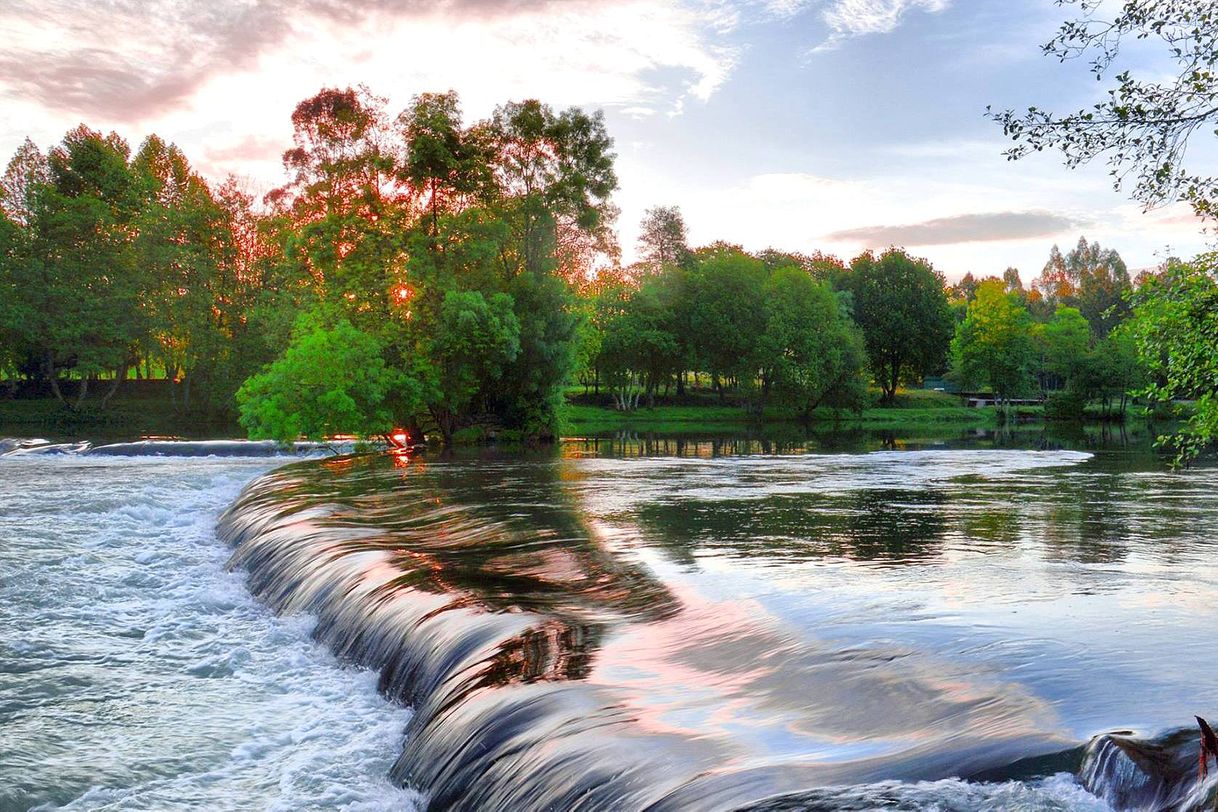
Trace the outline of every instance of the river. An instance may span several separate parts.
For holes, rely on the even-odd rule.
[[[138,808],[615,809],[1131,809],[1199,802],[1214,786],[1192,787],[1197,759],[1191,717],[1218,711],[1218,650],[1208,643],[1218,616],[1218,581],[1210,566],[1218,539],[1218,470],[1168,471],[1145,453],[1001,448],[990,442],[925,442],[902,448],[811,453],[731,443],[568,444],[552,452],[311,460],[280,467],[268,459],[37,457],[0,460],[0,729],[0,807]],[[1149,752],[1167,764],[1152,781],[1135,769]]]

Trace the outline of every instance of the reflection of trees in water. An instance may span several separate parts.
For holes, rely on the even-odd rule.
[[[388,562],[399,572],[380,588],[386,601],[415,591],[453,596],[443,608],[536,614],[539,619],[524,632],[501,643],[497,654],[483,666],[479,685],[585,677],[608,622],[624,619],[655,620],[679,611],[674,597],[644,569],[624,561],[600,544],[561,483],[559,463],[553,457],[510,461],[488,457],[475,465],[435,463],[396,467],[386,457],[361,457],[290,468],[275,496],[300,510],[324,505],[327,516],[315,520],[325,528],[328,556],[351,556],[373,550],[391,553]]]
[[[1129,524],[1128,499],[1138,499],[1137,495],[1128,492],[1128,483],[1113,473],[1077,479],[1063,479],[1059,482],[1045,511],[1043,537],[1046,544],[1045,558],[1049,560],[1095,564],[1118,563],[1128,556]]]
[[[774,496],[755,500],[684,500],[643,505],[637,514],[649,540],[667,551],[678,561],[690,562],[698,551],[706,550],[729,555],[801,560],[823,557],[845,557],[857,560],[898,563],[925,560],[938,556],[949,526],[944,513],[948,496],[936,490],[869,489],[835,495]]]

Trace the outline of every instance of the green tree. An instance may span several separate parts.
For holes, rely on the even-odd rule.
[[[190,408],[191,392],[201,378],[204,386],[228,349],[232,336],[223,323],[226,300],[235,295],[235,278],[226,266],[231,254],[229,244],[234,239],[227,213],[179,149],[154,135],[147,138],[131,164],[146,194],[136,240],[137,263],[141,273],[148,276],[143,302],[150,329],[145,349],[162,357],[170,378],[184,378],[182,406]],[[125,367],[116,381],[126,376]]]
[[[863,332],[871,369],[883,395],[883,403],[894,403],[897,387],[904,381],[917,379],[941,366],[952,335],[953,321],[946,294],[944,278],[925,260],[913,258],[900,249],[889,249],[878,257],[869,251],[852,260],[848,285],[853,297],[854,318]]]
[[[1218,255],[1206,254],[1189,263],[1172,262],[1159,274],[1147,280],[1134,295],[1134,316],[1128,329],[1150,382],[1142,392],[1154,401],[1167,404],[1180,400],[1194,401],[1186,427],[1175,435],[1159,437],[1160,443],[1175,450],[1177,464],[1187,463],[1218,438],[1218,282],[1215,277],[1218,266]]]
[[[702,252],[689,281],[691,314],[689,328],[692,352],[699,366],[711,374],[722,400],[725,385],[733,380],[745,387],[754,386],[757,370],[755,360],[758,340],[765,330],[766,318],[764,286],[768,275],[763,263],[733,246],[722,247]]]
[[[426,93],[414,97],[410,105],[397,119],[407,148],[401,170],[404,180],[425,200],[430,234],[438,237],[440,215],[461,208],[459,202],[474,200],[485,196],[492,183],[490,173],[491,167],[480,130],[467,131],[463,127],[459,98],[454,91],[441,94]]]
[[[1007,293],[1001,280],[994,279],[982,282],[964,320],[957,328],[951,347],[953,372],[964,388],[987,386],[1005,407],[1011,398],[1027,390],[1034,358],[1032,335],[1032,322],[1026,310],[1012,294]]]
[[[838,296],[827,283],[815,281],[802,267],[788,266],[773,271],[765,286],[767,320],[758,355],[766,385],[772,386],[779,399],[795,408],[807,420],[818,406],[860,409],[866,400],[866,383],[863,372],[867,360],[862,335],[850,318]]]
[[[36,189],[28,261],[17,266],[17,287],[26,301],[23,330],[28,344],[36,348],[53,391],[62,402],[68,402],[59,386],[60,370],[72,370],[81,382],[75,404],[83,403],[90,381],[105,373],[119,375],[148,328],[141,304],[150,279],[140,271],[133,243],[144,199],[142,185],[128,165],[129,146],[115,134],[105,136],[82,125],[69,132],[48,157],[49,183]]]
[[[243,384],[237,394],[241,423],[253,439],[272,439],[285,443],[302,437],[318,440],[341,433],[369,437],[388,433],[395,427],[394,400],[398,401],[399,414],[413,414],[421,405],[423,388],[419,381],[387,366],[382,356],[383,349],[376,338],[355,328],[344,318],[327,327],[323,318],[313,313],[300,318],[291,343],[282,356]]]
[[[675,206],[667,207],[652,207],[646,211],[641,224],[639,240],[639,253],[642,260],[653,273],[668,265],[683,265],[689,262],[692,256],[688,243],[686,224],[679,208]]]
[[[1052,319],[1041,327],[1038,332],[1044,355],[1044,369],[1052,379],[1046,382],[1054,385],[1044,387],[1056,389],[1069,385],[1080,374],[1087,363],[1091,342],[1090,326],[1078,309],[1059,304]]]
[[[305,281],[316,299],[343,309],[355,325],[373,334],[387,323],[397,269],[403,264],[400,220],[409,210],[396,204],[406,192],[398,184],[399,173],[391,140],[392,129],[384,111],[385,100],[365,90],[327,88],[297,104],[292,116],[294,146],[283,154],[283,162],[290,175],[288,183],[267,196],[279,215],[277,238],[290,279]]]
[[[599,364],[604,371],[618,410],[629,410],[637,407],[640,396],[645,395],[653,407],[657,388],[677,372],[681,361],[681,345],[673,325],[674,310],[666,300],[664,284],[659,277],[649,277],[637,288],[630,292],[618,311],[607,322],[603,336]]]
[[[478,291],[449,291],[445,296],[436,319],[426,330],[423,345],[426,351],[416,363],[428,385],[425,397],[427,408],[440,431],[446,446],[451,445],[455,431],[469,423],[478,400],[499,385],[505,372],[520,352],[521,326],[514,312],[512,298],[504,293],[493,294],[488,298]]]

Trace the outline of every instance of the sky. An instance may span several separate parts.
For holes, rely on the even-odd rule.
[[[1199,222],[1179,204],[1147,212],[1113,187],[1103,164],[1069,171],[1050,153],[1010,163],[1000,127],[985,117],[986,106],[1070,111],[1095,102],[1104,91],[1081,63],[1059,63],[1039,50],[1073,9],[1042,0],[333,0],[0,0],[0,153],[10,156],[27,136],[45,150],[79,122],[124,136],[135,146],[152,131],[179,145],[204,175],[219,181],[231,172],[268,191],[284,179],[280,156],[291,143],[290,111],[322,87],[365,84],[398,111],[418,92],[457,90],[468,122],[484,117],[502,102],[536,97],[554,106],[603,110],[617,149],[619,228],[625,261],[635,254],[639,220],[648,206],[680,206],[694,245],[722,239],[756,250],[826,251],[848,259],[863,250],[898,245],[930,260],[951,279],[1019,268],[1026,283],[1039,274],[1053,244],[1070,247],[1082,236],[1118,250],[1133,270],[1155,265],[1168,255],[1190,256],[1210,244]],[[1150,47],[1130,53],[1131,66],[1153,76],[1167,67]]]

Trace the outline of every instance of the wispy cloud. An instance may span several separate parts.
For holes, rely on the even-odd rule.
[[[881,225],[842,230],[825,235],[824,239],[832,242],[849,243],[868,247],[949,245],[962,243],[993,242],[1050,237],[1070,230],[1081,224],[1071,218],[1045,211],[1002,212],[960,215],[933,219],[918,223],[891,226]]]
[[[944,11],[951,5],[952,0],[831,0],[820,13],[830,32],[829,38],[814,50],[827,50],[835,47],[845,40],[860,36],[889,33],[896,29],[907,14],[914,11],[937,13]]]

